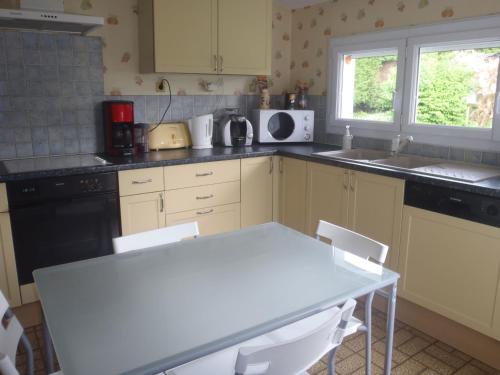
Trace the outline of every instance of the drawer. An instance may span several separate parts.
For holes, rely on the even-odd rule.
[[[209,235],[226,232],[234,231],[240,229],[240,204],[231,204],[227,205],[189,211],[172,214],[167,214],[167,226],[168,226],[197,221],[201,235]]]
[[[211,207],[240,202],[240,181],[234,181],[232,182],[187,188],[167,191],[166,194],[166,212],[171,213],[192,210],[200,208]]]
[[[235,181],[240,180],[240,160],[231,160],[229,161],[211,162],[165,167],[165,189],[167,190],[198,186],[216,184],[231,181]]]
[[[9,209],[8,204],[8,200],[7,196],[6,185],[5,183],[1,183],[0,186],[0,212],[8,212]]]
[[[164,191],[163,168],[159,167],[157,168],[150,168],[133,170],[123,171],[119,171],[119,188],[120,196],[124,196],[154,192]]]

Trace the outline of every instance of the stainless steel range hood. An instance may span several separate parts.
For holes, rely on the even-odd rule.
[[[13,9],[0,9],[0,28],[37,30],[42,31],[50,31],[76,33],[84,35],[96,28],[104,25],[104,18],[98,17],[64,13],[43,11],[39,10]]]

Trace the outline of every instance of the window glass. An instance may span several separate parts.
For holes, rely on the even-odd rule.
[[[351,119],[390,122],[394,122],[394,109],[393,100],[396,90],[398,57],[397,50],[392,51],[385,51],[380,53],[360,54],[357,55],[351,54],[343,56],[342,73],[341,108],[340,113],[342,119]]]
[[[492,129],[493,114],[494,114],[500,51],[500,47],[491,47],[487,48],[470,46],[455,48],[421,48],[418,63],[418,80],[415,117],[414,121],[418,124]]]

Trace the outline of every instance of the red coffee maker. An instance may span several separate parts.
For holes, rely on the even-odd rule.
[[[103,101],[105,137],[106,151],[109,155],[118,156],[128,156],[134,154],[134,103],[130,101]]]

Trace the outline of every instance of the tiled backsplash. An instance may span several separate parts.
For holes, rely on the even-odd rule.
[[[0,33],[0,159],[95,152],[98,148],[100,115],[95,109],[103,95],[103,76],[102,47],[100,38],[74,36],[66,34],[53,34],[29,32],[4,31]]]

